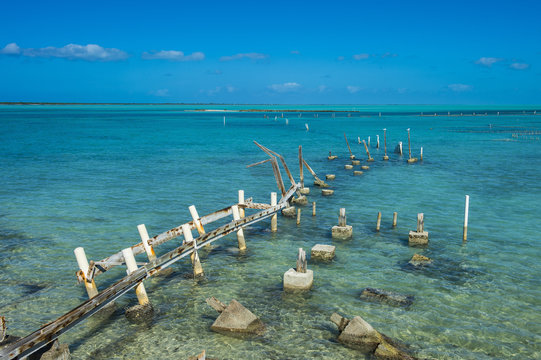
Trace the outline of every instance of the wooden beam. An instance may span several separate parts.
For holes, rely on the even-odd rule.
[[[328,187],[329,185],[325,183],[325,182],[318,178],[316,174],[313,170],[303,158],[303,162],[306,167],[312,175],[314,177],[315,181],[314,181],[316,185],[324,187]]]
[[[267,162],[271,161],[271,159],[267,159],[256,163],[251,164],[246,166],[247,168],[257,166]]]
[[[300,180],[301,188],[304,188],[304,181],[303,166],[303,162],[302,147],[303,146],[299,145],[299,160],[300,176]]]

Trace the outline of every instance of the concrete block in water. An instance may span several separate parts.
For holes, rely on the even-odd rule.
[[[332,227],[332,238],[346,239],[347,238],[351,237],[353,232],[353,229],[351,225],[339,226],[337,225]]]
[[[127,319],[131,322],[136,322],[136,323],[149,321],[153,318],[154,314],[154,310],[151,304],[147,303],[148,304],[140,305],[140,304],[130,307],[125,310],[125,315]]]
[[[311,259],[329,260],[333,259],[335,255],[335,246],[329,245],[320,244],[316,244],[311,250]]]
[[[387,161],[388,159],[389,161],[389,156],[385,155],[383,156],[383,160]]]
[[[349,170],[353,169],[353,165],[346,164],[345,167],[345,169]]]
[[[414,296],[400,294],[380,289],[370,288],[365,288],[359,297],[363,300],[374,302],[379,302],[395,306],[410,306],[413,302]]]
[[[327,174],[326,177],[327,180],[334,180],[335,178],[335,174]]]
[[[313,282],[313,271],[309,269],[306,270],[306,273],[298,272],[292,268],[287,271],[284,274],[283,280],[283,284],[284,290],[308,290],[312,288]]]
[[[428,232],[426,231],[419,232],[415,231],[410,231],[409,234],[409,245],[412,246],[421,246],[428,245]]]
[[[333,160],[338,158],[338,156],[334,155],[330,155],[329,157],[328,155],[328,160]]]
[[[375,161],[374,158],[371,157],[367,159],[367,162],[374,162]]]
[[[429,258],[425,256],[418,254],[414,254],[409,263],[410,264],[417,267],[417,266],[421,266],[426,265],[432,263],[432,259]]]
[[[359,176],[357,175],[362,175],[363,173],[363,171],[354,171],[354,175]]]
[[[307,197],[303,195],[300,196],[292,199],[291,202],[298,205],[306,205],[308,202]]]
[[[352,160],[352,165],[360,165],[360,160]]]
[[[296,208],[293,206],[289,206],[291,207],[287,207],[281,210],[282,215],[286,217],[296,217]]]
[[[416,158],[410,158],[406,161],[410,164],[417,162],[419,160]]]
[[[261,334],[264,330],[265,326],[261,320],[249,310],[242,305],[237,301],[233,299],[226,308],[217,308],[211,304],[210,300],[215,298],[210,298],[206,300],[208,304],[221,313],[211,326],[211,330],[218,332],[227,334],[230,333],[242,333]],[[217,302],[221,304],[218,300]]]
[[[326,189],[322,189],[322,195],[325,196],[329,196],[333,195],[334,191],[335,190]]]
[[[300,193],[303,195],[308,195],[310,192],[310,188],[304,187],[300,189]]]
[[[362,168],[360,169],[365,170],[369,170],[370,167],[366,165],[364,165],[360,167]]]

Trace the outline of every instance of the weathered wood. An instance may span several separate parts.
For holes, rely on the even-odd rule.
[[[5,319],[5,317],[1,316],[0,317],[0,343],[5,339],[7,331],[7,327]]]
[[[345,208],[340,208],[339,217],[339,221],[338,225],[341,226],[346,226],[346,212]]]
[[[272,232],[276,232],[277,230],[277,214],[274,214],[271,219],[271,230]],[[271,195],[271,206],[276,206],[277,204],[277,196],[276,192],[272,192]]]
[[[306,255],[305,251],[301,248],[299,248],[296,266],[296,271],[300,273],[306,273],[307,265]]]
[[[218,312],[220,313],[224,310],[225,310],[227,306],[219,300],[214,297],[211,297],[206,299],[206,303]]]
[[[383,129],[384,133],[384,156],[387,157],[387,153],[386,140],[386,128]]]
[[[283,196],[285,195],[285,189],[284,185],[280,172],[278,164],[275,157],[273,157],[271,162],[274,174],[276,179],[277,185]]]
[[[248,168],[260,165],[265,163],[271,161],[271,159],[268,159],[255,163],[245,166]]]
[[[419,213],[418,215],[417,213],[417,232],[423,232],[424,230],[424,215],[423,213]]]
[[[345,133],[344,132],[344,137],[349,151],[350,153],[350,158],[352,158],[355,156],[352,153],[349,143],[347,139],[347,137]]]
[[[377,218],[376,231],[380,231],[381,219],[381,212],[378,212]]]
[[[246,250],[246,246],[244,234],[242,227],[237,232],[238,247],[240,251]],[[233,219],[236,221],[241,219],[238,207],[235,205],[233,206],[232,207],[233,215]]]
[[[410,128],[407,129],[408,135],[408,143],[409,155],[409,159],[411,159],[412,158],[411,153],[411,148],[410,133]]]
[[[127,248],[122,250],[127,269],[128,275],[134,272],[138,269],[133,252],[131,248]],[[140,305],[145,305],[149,303],[149,300],[142,280],[136,287],[135,291]]]
[[[301,209],[299,208],[297,208],[297,215],[296,224],[299,225],[300,225],[301,219]]]
[[[238,206],[240,217],[244,217],[245,216],[244,205],[244,190],[238,190]]]
[[[296,183],[287,165],[283,156],[275,152],[264,146],[259,144],[255,141],[254,142],[254,143],[270,156],[275,156],[279,158],[290,181],[292,185],[295,185]]]
[[[142,241],[143,246],[149,260],[150,261],[152,261],[156,259],[156,255],[152,246],[150,246],[148,242],[150,238],[149,237],[148,232],[145,225],[141,224],[137,226],[137,228],[139,233]]]
[[[367,154],[368,160],[372,159],[369,152],[367,145],[364,139],[363,139],[362,143],[363,141],[363,143]]]
[[[84,284],[89,298],[92,298],[98,294],[98,290],[93,278],[94,271],[90,271],[90,267],[83,247],[79,247],[74,250],[74,252],[80,270],[76,273],[78,277]]]
[[[299,164],[300,176],[300,180],[301,188],[304,188],[304,182],[303,165],[302,147],[303,146],[299,146]]]
[[[312,205],[312,216],[316,216],[316,202],[313,202]]]
[[[308,164],[305,159],[303,159],[303,163],[312,175],[314,178],[314,183],[319,186],[326,187],[330,186],[327,184],[319,178],[313,170]]]
[[[395,227],[397,226],[397,212],[394,212],[393,215],[393,221],[392,226]]]
[[[194,204],[189,207],[189,210],[193,220],[193,222],[199,234],[201,235],[205,233],[205,231],[202,224],[201,223],[200,218]]]

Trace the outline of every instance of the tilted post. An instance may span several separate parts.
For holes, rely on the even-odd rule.
[[[303,166],[304,168],[303,163],[302,146],[299,146],[299,164],[300,176],[300,180],[301,188],[304,188],[304,183]]]
[[[80,270],[77,275],[81,277],[79,278],[84,282],[87,293],[90,299],[97,295],[98,291],[95,283],[93,279],[88,279],[89,264],[83,247],[77,247],[74,251],[76,258]]]
[[[206,234],[205,233],[205,231],[200,221],[200,218],[196,209],[195,205],[191,205],[189,208],[189,210],[193,220],[193,222],[199,234],[200,235]]]
[[[381,219],[381,212],[378,212],[377,218],[376,231],[380,231]]]
[[[122,250],[123,257],[127,267],[127,271],[128,275],[137,270],[137,266],[133,252],[132,248],[127,248]],[[149,304],[149,300],[143,283],[142,281],[136,286],[135,290],[138,301],[140,305],[145,305]]]
[[[277,213],[275,213],[271,218],[271,230],[272,232],[276,232],[277,230]],[[276,206],[277,204],[277,193],[275,192],[271,192],[271,206]]]
[[[194,249],[190,257],[192,262],[193,272],[194,277],[196,277],[203,274],[203,271],[198,254],[197,249],[196,241],[193,237],[190,227],[187,223],[182,225],[182,230],[184,238],[184,244],[193,244]]]
[[[242,226],[237,232],[237,237],[239,250],[246,250],[246,244]],[[237,205],[234,205],[230,208],[232,209],[233,217],[235,221],[240,220],[240,218],[239,209]]]
[[[150,239],[146,228],[144,224],[141,224],[137,226],[137,228],[139,233],[143,244],[143,246],[149,260],[150,261],[152,261],[156,259],[156,255],[152,246],[149,245],[148,240]]]

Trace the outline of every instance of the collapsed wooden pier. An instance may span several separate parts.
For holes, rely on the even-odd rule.
[[[277,212],[289,206],[289,202],[295,194],[301,195],[300,190],[303,186],[303,180],[296,182],[288,168],[284,158],[279,154],[257,143],[255,144],[271,158],[264,162],[270,161],[278,187],[282,195],[276,202],[276,193],[271,193],[271,204],[255,203],[251,198],[244,200],[244,192],[240,190],[238,203],[199,218],[194,205],[189,208],[193,220],[150,238],[143,224],[138,227],[142,241],[102,260],[88,262],[82,248],[75,249],[79,268],[76,274],[79,281],[85,284],[89,299],[57,319],[43,326],[39,329],[0,350],[0,359],[18,359],[32,354],[50,343],[82,321],[93,315],[132,289],[141,287],[144,280],[150,278],[179,260],[193,254],[194,274],[196,273],[194,258],[198,259],[197,250],[235,231],[239,239],[239,248],[241,248],[240,233],[244,242],[243,228],[273,216],[273,228],[275,228]],[[128,275],[103,290],[98,292],[95,282],[96,277],[116,266],[128,266]],[[183,236],[182,244],[174,249],[160,256],[156,256],[154,248],[164,243],[177,238]],[[204,226],[232,215],[233,219],[228,223],[208,232],[205,231]],[[286,190],[279,168],[277,158],[281,161],[291,183],[290,187]],[[133,255],[147,253],[148,261],[138,268]],[[303,164],[308,167],[302,156],[302,151],[299,151],[299,161],[301,172]],[[146,295],[143,287],[144,296],[137,290],[139,302],[142,306]],[[250,215],[245,214],[246,209],[258,210]],[[197,230],[198,236],[194,239],[191,234],[192,230]],[[317,183],[321,181],[309,167]]]

